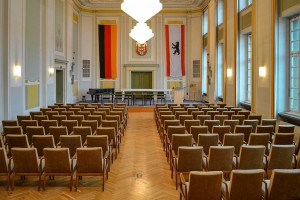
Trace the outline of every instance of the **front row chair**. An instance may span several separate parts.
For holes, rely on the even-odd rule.
[[[107,172],[108,166],[108,153],[107,151],[103,157],[102,147],[92,147],[90,148],[78,148],[77,151],[77,163],[76,178],[76,182],[75,191],[77,191],[78,183],[78,177],[81,176],[103,176],[102,189],[102,191],[104,191],[104,187],[105,177],[105,175],[107,180],[108,178],[108,170]]]
[[[189,175],[189,179],[187,183],[186,181],[183,174],[181,172],[180,176],[181,184],[180,199],[189,200],[195,200],[193,199],[202,200],[217,200],[221,199],[221,193],[222,179],[223,175],[222,171],[201,172],[197,171],[192,171]]]

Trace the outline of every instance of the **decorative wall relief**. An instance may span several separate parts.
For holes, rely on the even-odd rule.
[[[55,48],[56,54],[63,56],[64,54],[64,1],[62,0],[56,0],[55,3]]]

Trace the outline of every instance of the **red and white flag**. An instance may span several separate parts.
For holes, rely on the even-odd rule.
[[[165,25],[166,43],[166,52],[167,72],[167,76],[174,77],[178,77],[185,76],[185,26],[183,25]]]

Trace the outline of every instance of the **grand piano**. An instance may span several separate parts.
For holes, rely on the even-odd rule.
[[[88,90],[87,94],[91,95],[92,101],[93,102],[100,102],[99,101],[100,99],[102,104],[103,103],[103,99],[107,99],[105,98],[111,99],[112,104],[113,102],[114,92],[114,88],[107,88],[103,89],[97,88],[89,88],[89,92]],[[94,97],[95,97],[95,101],[94,101]]]

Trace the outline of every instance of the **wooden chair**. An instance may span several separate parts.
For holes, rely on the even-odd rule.
[[[242,133],[238,134],[224,134],[223,142],[223,146],[234,146],[234,152],[236,156],[239,156],[240,149],[244,142],[244,134]]]
[[[96,120],[83,120],[81,125],[86,127],[90,127],[92,132],[92,135],[96,133],[95,132],[98,127],[98,121]]]
[[[35,120],[22,120],[22,125],[23,133],[26,134],[26,127],[29,126],[38,126],[38,122]]]
[[[55,145],[57,146],[61,145],[59,144],[60,140],[60,136],[63,135],[68,135],[68,132],[67,127],[63,126],[61,127],[49,127],[49,134],[53,136]]]
[[[34,117],[37,115],[43,115],[43,112],[41,111],[31,111],[30,113],[31,119],[35,120],[34,119]]]
[[[34,135],[32,136],[33,148],[34,146],[37,150],[37,152],[39,157],[43,157],[44,155],[43,151],[45,147],[46,148],[55,148],[56,146],[54,142],[54,140],[53,135]]]
[[[293,125],[278,125],[278,131],[276,132],[281,133],[294,133],[295,126]]]
[[[252,132],[253,127],[250,125],[236,125],[235,128],[234,132],[235,134],[238,133],[243,133],[244,135],[244,139],[246,143],[248,143],[250,135]]]
[[[101,124],[102,120],[102,116],[100,115],[89,115],[87,119],[88,120],[96,120],[98,123],[98,128]]]
[[[57,111],[47,111],[46,110],[45,115],[47,115],[49,120],[52,120],[52,116],[55,115],[59,115],[59,112]]]
[[[184,125],[186,128],[186,130],[189,134],[190,132],[190,127],[193,126],[200,126],[200,120],[185,120]]]
[[[38,126],[42,126],[42,122],[41,124],[42,120],[48,120],[48,116],[46,115],[35,115],[33,119],[34,121],[35,119],[38,123]]]
[[[265,146],[265,152],[268,156],[269,152],[269,149],[268,151],[269,146],[269,142],[270,138],[269,140],[270,135],[267,133],[258,133],[260,134],[251,133],[249,138],[248,145],[261,145]]]
[[[197,119],[200,120],[200,125],[203,126],[206,119],[207,120],[211,120],[211,116],[209,115],[199,115],[198,114]]]
[[[206,134],[210,133],[208,131],[208,127],[206,126],[191,126],[190,129],[190,134],[194,135],[193,136],[193,138],[196,142],[198,139],[198,134]]]
[[[62,120],[67,120],[67,116],[65,115],[54,115],[53,114],[52,119],[57,121],[58,122],[58,126],[62,126],[61,125]]]
[[[104,190],[105,176],[106,174],[106,179],[108,179],[108,160],[107,162],[108,156],[108,151],[103,157],[103,152],[101,147],[92,147],[90,148],[77,148],[77,161],[76,176],[76,180],[75,191],[77,191],[78,185],[78,177],[81,176],[103,176],[102,189],[103,192]]]
[[[291,145],[295,144],[294,142],[294,138],[295,134],[293,133],[275,133],[274,136],[274,138],[272,142],[272,145],[276,144],[277,145]]]
[[[29,144],[30,145],[32,145],[32,136],[35,135],[45,135],[44,127],[42,126],[27,126],[26,130],[27,132],[27,136]]]
[[[78,110],[77,115],[83,115],[85,120],[87,120],[88,115],[91,115],[91,112],[89,111],[79,111]]]
[[[84,120],[84,116],[82,115],[70,115],[69,118],[69,120],[76,120],[77,121],[77,125],[75,126],[81,126],[82,121]]]
[[[67,127],[68,135],[71,134],[72,134],[73,130],[73,129],[75,126],[79,126],[78,121],[76,120],[63,120],[62,123],[62,127]]]
[[[273,126],[273,133],[275,133],[277,120],[275,119],[262,119],[261,124],[261,125],[266,126],[271,126],[269,125]]]
[[[12,148],[16,147],[25,148],[29,148],[29,144],[28,142],[27,135],[14,135],[8,134],[6,137],[7,141],[6,139],[8,146],[8,157],[11,157],[12,149]]]
[[[232,115],[231,118],[233,120],[239,120],[239,125],[243,125],[243,121],[245,120],[245,115]]]
[[[60,135],[60,140],[61,148],[68,148],[70,153],[70,159],[74,157],[76,157],[76,149],[82,147],[82,143],[81,136],[79,135]]]
[[[9,190],[10,182],[11,169],[11,165],[10,162],[12,161],[7,158],[7,153],[4,147],[4,146],[1,147],[0,150],[0,176],[5,176],[7,179],[7,183],[6,188],[7,192]],[[1,140],[2,145],[3,145],[2,139]]]
[[[192,115],[194,120],[198,119],[198,115],[204,115],[204,111],[192,111],[191,115]]]
[[[232,115],[236,114],[235,113],[234,111],[231,111],[227,110],[229,111],[223,111],[223,113],[221,114],[226,115],[228,116],[228,120],[231,120],[232,119]]]
[[[258,125],[261,125],[262,117],[262,115],[250,115],[249,114],[248,119],[251,120],[255,119],[259,121]]]
[[[228,126],[213,126],[212,129],[212,133],[220,135],[219,136],[219,143],[222,144],[224,137],[225,134],[229,134],[230,132],[230,128],[232,127]]]
[[[81,136],[82,146],[85,146],[86,144],[86,140],[87,136],[89,136],[93,135],[92,132],[93,134],[91,127],[87,126],[77,127],[79,126],[75,127],[74,127],[73,131],[73,135],[79,135]]]
[[[235,126],[239,125],[239,120],[224,120],[224,125],[229,125],[231,127],[230,132],[233,133],[234,133],[235,129]]]
[[[219,135],[217,134],[198,134],[197,145],[197,146],[201,146],[203,147],[203,151],[207,157],[209,154],[209,150],[211,146],[218,146],[219,139]]]
[[[43,174],[44,180],[43,178],[44,185],[43,183],[43,188],[45,191],[46,180],[47,176],[69,176],[70,178],[70,182],[69,186],[71,192],[72,190],[73,174],[75,170],[76,166],[73,161],[74,160],[70,160],[69,148],[44,148],[45,169]]]
[[[249,118],[249,116],[251,112],[249,111],[238,111],[238,113],[236,114],[240,115],[244,115],[245,116],[245,120],[248,120]]]
[[[31,116],[29,115],[17,115],[17,119],[19,127],[20,126],[22,126],[22,121],[25,120],[31,120]]]
[[[253,146],[241,146],[239,155],[238,160],[238,161],[236,164],[236,168],[239,169],[243,170],[256,169],[263,169],[263,163],[265,152],[266,147],[262,145],[255,145]]]
[[[218,120],[205,120],[203,125],[206,126],[208,126],[208,130],[211,134],[213,131],[213,127],[216,126],[220,126],[220,121]]]
[[[63,111],[62,110],[61,115],[63,115],[67,116],[67,120],[70,120],[70,116],[73,115],[75,115],[74,111]]]
[[[221,127],[223,124],[224,126],[224,120],[228,120],[228,115],[215,115],[214,120],[219,120],[220,122]]]
[[[42,120],[41,123],[44,128],[46,136],[48,133],[49,135],[49,128],[52,127],[56,127],[58,126],[58,122],[55,120]]]
[[[254,133],[256,131],[256,127],[259,125],[259,121],[257,119],[253,119],[251,120],[247,119],[246,121],[245,119],[243,125],[251,125],[252,127],[252,132]]]
[[[98,127],[96,131],[96,135],[103,136],[107,136],[108,138],[109,144],[112,145],[112,149],[111,151],[114,156],[115,160],[117,157],[117,153],[120,152],[120,142],[118,136],[116,135],[115,128],[113,127]],[[112,162],[113,162],[113,157],[112,160],[111,158]]]
[[[50,108],[40,108],[40,111],[42,111],[43,115],[46,115],[47,110],[48,111],[52,111],[52,109]]]

